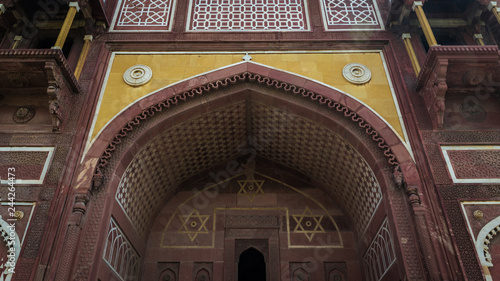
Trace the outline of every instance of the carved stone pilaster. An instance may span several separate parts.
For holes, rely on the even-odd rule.
[[[87,206],[88,201],[89,202],[90,198],[89,194],[80,194],[75,196],[75,202],[72,209],[72,213],[70,216],[68,223],[68,229],[64,241],[60,263],[57,272],[55,280],[70,280],[70,276],[73,267],[74,259],[77,255],[75,254],[78,247],[78,243],[81,233],[82,228],[81,223],[83,219],[86,212]]]

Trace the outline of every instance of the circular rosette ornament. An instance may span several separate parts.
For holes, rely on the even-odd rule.
[[[20,106],[15,112],[13,116],[13,121],[19,124],[21,124],[29,122],[35,115],[35,107],[33,106]]]
[[[362,64],[356,63],[351,63],[346,65],[343,69],[343,75],[346,80],[354,84],[358,84],[359,85],[364,84],[370,81],[371,77],[371,72],[368,67]]]
[[[123,76],[124,81],[129,85],[134,87],[141,86],[147,83],[151,80],[152,76],[152,71],[148,66],[144,65],[136,65],[131,67],[126,70]]]

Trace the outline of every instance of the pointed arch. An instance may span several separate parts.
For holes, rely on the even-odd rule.
[[[390,176],[393,166],[397,166],[403,173],[407,184],[420,185],[420,180],[410,153],[390,125],[367,106],[346,94],[323,84],[296,75],[249,62],[245,62],[196,77],[163,89],[134,103],[108,124],[88,150],[75,185],[77,192],[86,192],[89,188],[95,193],[96,203],[90,213],[89,228],[95,228],[100,221],[111,215],[115,197],[104,195],[116,191],[126,170],[142,149],[148,148],[148,142],[167,130],[186,123],[193,117],[211,113],[227,104],[234,106],[241,104],[249,97],[258,99],[262,103],[268,102],[271,107],[293,108],[293,114],[300,117],[309,114],[313,121],[304,121],[305,126],[316,123],[318,130],[331,133],[333,141],[337,135],[341,140],[338,144],[358,155],[369,176],[363,176],[368,181],[379,182],[391,193],[383,196],[391,199],[391,204],[397,201],[397,211],[402,213],[396,218],[389,215],[392,223],[398,223],[395,231],[399,236],[398,227],[404,228],[401,232],[412,241],[416,240],[413,236],[411,227],[407,224],[409,215],[403,205],[406,199],[404,193],[395,190]],[[416,252],[419,245],[408,243],[401,246],[403,252]],[[371,217],[375,217],[375,211],[380,210],[379,215],[386,212],[395,212],[396,208],[387,204],[386,208],[376,208]],[[420,260],[403,261],[416,269],[421,267]],[[140,239],[139,234],[130,235],[132,244]],[[93,233],[84,239],[96,240],[98,235]],[[102,245],[98,244],[94,247],[96,252],[101,251]],[[362,193],[360,198],[368,197],[369,192]],[[328,166],[321,166],[320,170],[329,170]],[[353,170],[343,172],[352,174]],[[324,112],[332,113],[328,117]]]

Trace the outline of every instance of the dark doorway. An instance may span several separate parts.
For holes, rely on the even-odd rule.
[[[266,265],[265,260],[263,254],[259,251],[253,248],[249,248],[242,253],[239,258],[238,269],[238,281],[266,281]]]

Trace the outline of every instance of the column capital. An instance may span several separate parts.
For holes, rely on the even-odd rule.
[[[414,11],[417,5],[418,6],[423,6],[423,2],[421,1],[414,1],[412,5],[412,10]]]
[[[411,38],[411,35],[408,33],[403,33],[402,36],[403,41],[404,39],[408,39]]]
[[[80,10],[80,8],[78,2],[70,2],[69,5],[69,7],[75,7],[78,13]]]
[[[474,39],[483,39],[483,38],[482,34],[474,34]]]
[[[84,37],[84,41],[92,41],[93,40],[93,36],[91,35],[85,35]]]
[[[494,7],[497,7],[497,2],[495,1],[491,1],[488,3],[488,7],[487,7],[490,12]]]

